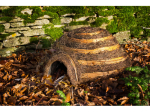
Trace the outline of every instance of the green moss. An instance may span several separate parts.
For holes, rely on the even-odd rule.
[[[43,48],[47,48],[50,47],[52,42],[51,41],[51,40],[44,37],[42,39],[41,37],[41,42],[43,46]]]
[[[150,29],[144,29],[143,32],[144,33],[144,37],[149,37],[150,35]]]
[[[118,21],[118,31],[123,31],[130,30],[130,27],[133,27],[137,25],[137,24],[134,17],[132,16],[127,16],[126,18],[120,17],[116,18],[118,19],[117,23]]]
[[[26,6],[11,6],[10,8],[2,10],[2,17],[0,19],[1,20],[8,22],[11,20],[21,12],[21,9],[22,11],[25,7],[26,9]]]
[[[75,25],[88,25],[90,24],[86,21],[81,21],[77,22],[71,21],[73,22],[69,23],[70,26]]]
[[[91,23],[91,26],[94,27],[99,27],[100,26],[104,23],[109,23],[109,20],[106,18],[97,18],[95,22]]]
[[[35,43],[36,45],[39,41],[39,38],[35,37],[31,37],[30,39],[30,43]]]
[[[46,48],[47,48],[51,46],[51,42],[52,43],[50,39],[48,39],[45,37],[41,37],[39,38],[35,37],[31,37],[30,39],[30,43],[33,43],[38,44],[39,40],[40,42],[43,46],[41,47]]]
[[[4,17],[0,17],[0,21],[4,21],[8,22],[13,19],[11,18],[13,17],[8,17],[6,16]]]
[[[0,40],[5,40],[7,36],[9,36],[13,34],[15,32],[10,32],[12,33],[4,34],[0,34]]]
[[[54,42],[56,39],[60,38],[63,34],[63,29],[61,28],[54,28],[54,25],[52,24],[47,24],[49,25],[45,25],[43,26],[45,33],[46,34],[50,36],[52,41]]]
[[[46,11],[42,13],[45,15],[48,15],[53,18],[59,18],[59,15],[58,14],[53,12]]]
[[[1,24],[0,25],[0,32],[3,32],[5,30],[5,26]]]
[[[111,33],[117,33],[118,32],[118,28],[117,19],[115,16],[113,19],[113,22],[112,20],[110,24],[106,26],[106,29]]]
[[[142,27],[138,26],[135,27],[131,27],[130,31],[131,35],[132,35],[137,38],[140,38],[141,36],[140,32],[141,34],[141,31],[143,31]]]
[[[32,6],[27,8],[34,10],[32,11],[32,15],[30,15],[26,13],[27,14],[23,14],[20,12],[18,13],[18,17],[20,17],[24,19],[24,21],[23,21],[25,25],[28,23],[34,23],[37,18],[43,16],[44,14],[41,10],[39,6]]]
[[[60,18],[54,18],[51,20],[51,24],[52,23],[55,25],[60,25],[61,23],[61,22]]]

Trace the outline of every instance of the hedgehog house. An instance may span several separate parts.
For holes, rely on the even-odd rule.
[[[58,64],[63,64],[66,69],[67,74],[69,77],[72,84],[75,85],[101,77],[106,77],[115,74],[117,74],[125,68],[130,66],[131,62],[129,58],[123,48],[120,46],[115,37],[114,37],[106,30],[99,28],[85,27],[73,30],[66,33],[57,41],[53,47],[56,51],[50,58],[47,63],[45,70],[44,75],[49,75],[49,74],[53,75],[54,71],[55,71]]]

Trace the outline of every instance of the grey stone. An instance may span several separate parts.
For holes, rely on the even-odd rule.
[[[75,16],[75,13],[70,13],[66,14],[60,16],[62,17],[71,16]]]
[[[25,26],[23,22],[19,22],[15,23],[11,23],[11,25],[10,23],[11,27],[18,27]]]
[[[26,49],[26,47],[24,46],[19,46],[17,50],[15,51],[21,51]]]
[[[59,28],[60,27],[64,27],[64,25],[55,25],[53,26]]]
[[[112,20],[113,18],[112,14],[111,16],[106,17],[108,18],[108,20]]]
[[[122,43],[125,39],[127,42],[127,39],[128,41],[131,34],[130,35],[130,31],[121,31],[123,32],[119,32],[113,35],[115,38],[116,36],[116,38],[119,43]]]
[[[31,37],[18,37],[19,39],[18,40],[20,45],[23,45],[31,43],[30,42]]]
[[[87,21],[88,23],[92,23],[95,22],[96,18],[97,17],[89,17]]]
[[[4,47],[10,47],[19,45],[19,41],[17,40],[20,38],[11,38],[7,40],[5,40],[3,41]]]
[[[3,45],[2,41],[1,43],[0,41],[0,49],[2,49]]]
[[[2,25],[6,26],[5,27],[5,29],[9,29],[10,27],[10,23],[6,23]]]
[[[83,27],[89,27],[91,25],[72,25],[74,26],[70,26],[66,27],[66,29],[71,30]]]
[[[0,6],[0,10],[2,10],[10,8],[9,6]]]
[[[63,24],[70,23],[72,20],[73,19],[68,17],[65,17],[61,18],[61,24]]]
[[[14,38],[18,36],[21,36],[21,34],[17,32],[13,34],[6,37],[6,41],[7,40],[11,38]]]
[[[43,16],[36,19],[47,19],[52,18],[48,15],[45,15]]]
[[[9,22],[21,22],[25,20],[19,17],[15,17],[14,19]]]
[[[44,37],[47,39],[48,39],[52,38],[49,36]]]
[[[6,21],[0,21],[0,23],[6,23]]]
[[[150,42],[150,37],[147,37],[147,42]]]
[[[26,13],[30,15],[32,14],[33,9],[25,8],[27,9],[22,10],[21,13],[24,14]]]
[[[43,45],[41,44],[34,44],[26,46],[27,49],[42,49]]]
[[[23,31],[19,31],[19,32],[24,34],[24,36],[29,36],[40,35],[44,35],[45,34],[44,29],[32,29],[34,30]]]
[[[35,20],[35,22],[33,23],[27,23],[26,27],[27,26],[32,26],[37,25],[41,26],[39,25],[49,24],[50,23],[48,19],[44,19],[40,20]]]
[[[103,23],[100,27],[100,28],[105,29],[107,28],[105,27],[109,24]]]
[[[18,49],[15,47],[11,47],[9,48],[4,48],[0,50],[0,55],[3,57],[9,56],[13,53],[11,52],[14,52]]]
[[[83,16],[85,17],[81,17],[77,19],[75,19],[76,22],[80,21],[84,21],[88,18],[90,17],[88,16]]]
[[[30,38],[32,37],[19,37],[17,38],[13,37],[15,38],[11,38],[7,40],[5,40],[3,41],[4,47],[11,47],[19,45],[23,45],[31,43],[30,42]]]
[[[35,29],[42,28],[42,26],[32,26],[31,29]]]
[[[21,27],[19,28],[11,28],[4,31],[9,32],[21,31],[23,30],[26,31],[31,29],[28,27]]]

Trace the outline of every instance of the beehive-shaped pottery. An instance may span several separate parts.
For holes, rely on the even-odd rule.
[[[62,64],[66,67],[67,71],[67,75],[69,76],[70,80],[73,85],[79,84],[99,77],[105,77],[110,75],[119,73],[122,70],[127,67],[131,65],[131,62],[125,51],[121,47],[117,41],[115,37],[114,37],[106,30],[99,28],[85,27],[73,30],[66,33],[57,41],[53,47],[56,51],[50,58],[45,68],[45,72],[44,75],[48,75],[50,74],[52,75],[54,71],[57,66],[57,64]]]

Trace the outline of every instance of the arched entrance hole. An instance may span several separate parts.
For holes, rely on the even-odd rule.
[[[53,62],[51,66],[51,71],[50,69],[51,73],[50,74],[52,75],[53,81],[57,79],[65,74],[67,74],[67,69],[65,65],[61,62],[60,61],[57,61]]]

